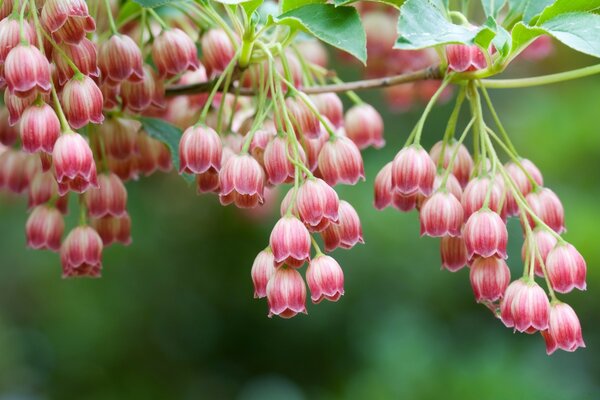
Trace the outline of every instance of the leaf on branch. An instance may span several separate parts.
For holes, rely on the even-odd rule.
[[[271,16],[272,21],[280,25],[286,25],[293,29],[298,29],[314,36],[324,42],[346,52],[354,56],[364,64],[367,58],[366,45],[366,35],[357,11],[354,7],[337,7],[332,4],[308,4],[303,6],[293,9],[276,17]]]
[[[587,12],[596,10],[600,8],[600,0],[558,0],[544,9],[535,23],[540,24],[553,18],[561,14],[576,12]]]
[[[482,5],[486,16],[491,16],[495,18],[496,18],[501,9],[505,6],[507,0],[481,0]]]
[[[308,4],[321,4],[326,3],[326,0],[285,0],[281,1],[281,12],[284,13]]]
[[[400,35],[396,41],[395,48],[409,50],[414,50],[441,45],[454,43],[469,44],[476,44],[483,48],[487,48],[497,33],[487,25],[472,28],[450,22],[445,5],[440,0],[407,0],[401,8],[398,29]]]
[[[140,117],[139,120],[141,122],[143,129],[149,136],[162,142],[167,145],[171,153],[171,157],[175,168],[178,172],[180,164],[178,149],[182,131],[178,128],[160,119],[147,117]],[[190,174],[182,174],[183,178],[189,183],[193,182],[194,176]]]

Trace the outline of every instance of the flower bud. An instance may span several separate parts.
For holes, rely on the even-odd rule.
[[[51,87],[51,83],[50,64],[44,55],[35,46],[24,44],[20,44],[12,49],[8,54],[4,66],[4,77],[9,91],[13,94],[19,97],[26,97],[39,92],[45,93],[50,91]]]
[[[270,236],[270,244],[274,257],[275,264],[278,266],[285,264],[298,269],[304,262],[309,261],[310,257],[311,240],[309,232],[299,219],[293,216],[284,216],[275,225]]]
[[[551,190],[547,188],[542,188],[539,190],[531,193],[526,196],[527,203],[534,213],[547,225],[556,232],[560,234],[566,231],[564,219],[564,209],[560,200],[556,194]],[[534,227],[534,222],[529,215],[529,223]]]
[[[157,37],[152,47],[152,58],[158,70],[160,77],[172,77],[188,70],[192,71],[199,68],[199,63],[196,46],[191,38],[183,31],[177,28],[165,30]]]
[[[32,105],[25,110],[21,118],[19,125],[20,135],[24,151],[31,153],[42,151],[48,153],[52,153],[54,145],[60,134],[60,122],[53,108],[45,103],[38,105]]]
[[[92,228],[88,226],[78,226],[70,232],[64,241],[60,249],[60,253],[63,272],[63,278],[84,276],[98,278],[101,274],[101,262],[103,246],[102,240],[96,231]]]
[[[55,208],[44,205],[39,205],[33,209],[26,223],[26,228],[27,246],[33,249],[46,249],[56,251],[60,250],[62,235],[64,231],[64,221],[60,211]]]
[[[267,285],[266,292],[269,309],[269,317],[276,315],[286,319],[291,318],[300,313],[307,313],[305,305],[306,299],[306,288],[303,279],[299,272],[291,268],[281,267],[276,269],[273,275],[269,280]]]
[[[87,5],[84,0],[48,0],[44,2],[41,14],[41,20],[42,24],[52,35],[57,42],[65,41],[69,43],[78,44],[84,37],[87,32],[91,32],[95,30],[95,21],[89,14]]]
[[[586,272],[587,268],[585,260],[575,247],[568,243],[559,243],[548,253],[545,264],[550,282],[554,290],[561,293],[567,293],[576,288],[580,290],[586,290]]]
[[[326,142],[320,152],[318,160],[318,167],[323,179],[330,185],[334,186],[339,183],[353,185],[357,183],[359,179],[364,179],[364,167],[362,157],[359,149],[349,138],[342,136],[336,136]]]
[[[85,76],[82,78],[74,77],[65,84],[61,93],[61,102],[66,117],[71,127],[75,129],[81,128],[91,122],[97,124],[101,124],[105,118],[102,113],[103,105],[103,98],[101,90],[91,78]]]
[[[558,349],[561,349],[570,352],[574,352],[578,347],[586,348],[582,335],[581,325],[575,311],[568,304],[560,302],[554,302],[550,308],[548,330],[542,332],[546,345],[547,354],[549,355]]]
[[[421,236],[426,235],[433,237],[452,236],[459,236],[461,232],[461,228],[464,220],[463,211],[461,204],[454,195],[446,191],[437,191],[432,197],[427,200],[421,209],[420,214],[421,232]]]
[[[251,275],[254,287],[254,298],[263,298],[267,296],[267,284],[275,272],[275,266],[273,252],[268,248],[258,253],[253,263],[251,271]]]
[[[472,214],[481,209],[482,209],[489,192],[489,197],[487,206],[493,211],[497,212],[504,220],[505,216],[505,210],[503,206],[504,202],[504,187],[498,180],[487,177],[477,177],[469,182],[465,188],[461,200],[465,213],[465,218],[469,218]],[[489,184],[493,185],[491,189],[489,189]]]
[[[101,44],[98,56],[98,65],[102,73],[103,79],[114,85],[126,80],[140,82],[144,77],[142,53],[139,47],[129,36],[125,35],[114,34],[106,41]]]
[[[335,190],[324,181],[315,177],[315,179],[307,179],[298,189],[296,205],[300,219],[304,222],[311,231],[316,232],[322,231],[329,225],[338,221],[339,198]]]
[[[344,277],[342,269],[335,259],[327,255],[320,254],[311,260],[306,272],[307,283],[311,293],[311,299],[313,303],[318,304],[324,299],[336,302],[344,293]]]
[[[235,55],[235,49],[233,44],[225,32],[220,29],[211,29],[203,35],[201,40],[203,60],[208,70],[212,73],[216,74],[224,71]]]
[[[290,158],[294,159],[295,155],[294,147],[296,144],[288,141],[286,137],[277,136],[267,144],[264,154],[264,164],[268,182],[273,185],[278,185],[285,182],[293,182],[295,175],[295,167]],[[305,162],[306,157],[302,148],[298,147],[299,158],[301,163]]]
[[[288,115],[290,119],[297,137],[305,137],[311,139],[315,139],[321,136],[322,132],[320,121],[312,110],[316,108],[310,99],[307,98],[303,100],[297,97],[289,97],[285,100]],[[305,103],[309,101],[312,105],[312,109]],[[283,120],[281,125],[286,126]]]
[[[447,269],[448,271],[455,272],[463,268],[468,262],[467,251],[464,239],[460,236],[453,237],[451,236],[445,236],[441,238],[440,249],[442,264],[442,269]]]
[[[436,174],[436,167],[433,161],[425,150],[418,145],[412,145],[402,149],[394,158],[392,166],[392,187],[395,192],[405,196],[412,195],[418,193],[428,196],[432,193]]]
[[[28,208],[30,209],[37,206],[42,205],[50,201],[51,199],[56,198],[55,207],[62,213],[66,215],[68,203],[68,197],[58,197],[58,185],[52,171],[46,171],[35,175],[31,181],[28,192]]]
[[[126,213],[127,191],[121,179],[116,174],[101,174],[98,178],[98,188],[90,188],[84,195],[85,201],[89,215],[93,218],[100,218],[108,215],[117,217],[121,217]]]
[[[483,69],[487,67],[487,62],[481,49],[476,45],[471,45],[455,44],[446,46],[446,52],[448,64],[448,69],[452,71],[458,72],[473,71]]]
[[[376,148],[382,148],[385,144],[383,137],[383,132],[384,128],[382,116],[369,104],[359,104],[349,109],[346,113],[344,120],[344,124],[346,131],[348,137],[356,144],[359,149],[363,149],[369,146]]]
[[[99,77],[99,71],[97,61],[97,55],[96,44],[85,38],[77,44],[64,43],[60,45],[62,51],[77,67],[82,74],[95,77]],[[60,85],[63,85],[75,75],[72,66],[68,63],[63,54],[58,50],[55,47],[52,52],[52,59],[56,67],[56,71],[58,75],[58,81]],[[114,62],[122,61],[118,59]]]
[[[467,249],[468,258],[472,259],[474,255],[486,258],[495,256],[503,259],[507,258],[506,249],[508,234],[506,226],[498,214],[488,209],[483,209],[471,215],[464,226],[463,235]]]
[[[180,164],[180,173],[190,173],[199,174],[204,173],[211,169],[218,172],[221,168],[222,144],[220,137],[212,128],[205,126],[192,126],[185,130],[182,136],[179,144]]]
[[[534,333],[537,329],[542,331],[548,329],[548,323],[550,306],[549,301],[543,289],[535,282],[526,278],[523,278],[512,283],[508,287],[501,305],[501,316],[502,320],[507,327],[511,327],[520,332]]]
[[[249,155],[244,154],[234,155],[226,162],[221,170],[219,175],[221,190],[219,196],[222,205],[228,205],[233,203],[240,208],[253,208],[263,203],[264,181],[264,173],[259,163]]]
[[[122,216],[118,217],[108,215],[99,219],[93,219],[91,223],[93,228],[97,231],[105,247],[115,243],[120,243],[126,246],[131,244],[131,221],[130,217],[126,212]]]
[[[10,51],[21,43],[20,32],[20,24],[18,18],[9,17],[0,19],[0,64],[4,64]],[[32,25],[24,21],[23,28],[23,32],[27,41],[32,44],[36,42],[36,37],[34,29]],[[9,3],[7,0],[5,3]]]
[[[328,119],[336,129],[341,127],[344,123],[343,106],[342,101],[336,93],[321,93],[323,94],[313,95],[311,98],[319,113]]]
[[[487,258],[475,257],[471,266],[470,273],[470,280],[475,296],[476,302],[494,302],[501,298],[504,294],[510,281],[510,271],[508,266],[504,260],[494,257]]]
[[[347,202],[341,199],[338,211],[338,223],[332,223],[321,233],[325,244],[325,249],[329,252],[338,247],[349,249],[353,247],[358,243],[364,243],[361,223],[358,214],[352,206]]]
[[[90,187],[98,187],[95,160],[94,162],[93,154],[87,142],[81,135],[72,132],[61,135],[56,142],[53,151],[53,158],[56,177],[58,184],[59,194],[64,195],[70,190],[80,193],[84,192]]]
[[[465,188],[469,182],[470,176],[473,169],[473,160],[468,150],[464,145],[454,141],[450,143],[447,143],[445,147],[443,141],[438,141],[431,149],[429,153],[436,166],[442,156],[442,151],[444,151],[442,165],[445,169],[449,167],[453,155],[456,153],[456,157],[453,162],[452,173],[458,180],[462,188]]]

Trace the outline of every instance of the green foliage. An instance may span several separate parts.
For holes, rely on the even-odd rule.
[[[404,0],[370,0],[370,1],[389,5],[399,9],[402,5],[404,2]],[[334,0],[333,3],[337,6],[347,5],[358,2],[360,0]]]
[[[271,16],[271,20],[275,23],[288,26],[294,30],[301,30],[314,36],[324,42],[332,46],[347,52],[355,57],[365,64],[367,58],[366,45],[366,35],[358,14],[355,8],[351,7],[337,7],[331,4],[307,4],[284,13],[277,17]]]
[[[494,18],[496,18],[500,10],[505,6],[506,2],[506,0],[482,0],[482,5],[484,9],[485,14]]]
[[[170,4],[171,3],[177,2],[177,0],[132,0],[137,3],[141,6],[147,8],[154,8]]]
[[[297,8],[310,4],[321,4],[326,3],[326,0],[283,0],[281,3],[281,12],[284,13]]]

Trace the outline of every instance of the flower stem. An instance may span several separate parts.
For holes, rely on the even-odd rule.
[[[569,71],[558,73],[535,77],[512,79],[497,79],[499,80],[484,79],[480,81],[481,85],[488,88],[500,89],[513,88],[520,88],[536,86],[562,82],[585,77],[600,73],[600,64],[585,67]]]

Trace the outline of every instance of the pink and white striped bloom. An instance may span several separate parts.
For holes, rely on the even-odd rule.
[[[91,122],[96,124],[100,124],[105,120],[102,111],[104,102],[102,93],[100,89],[90,77],[84,76],[82,77],[75,77],[69,80],[65,85],[62,90],[60,98],[65,115],[71,127],[75,129],[81,128]]]
[[[339,198],[334,189],[329,186],[326,182],[318,178],[307,179],[298,190],[296,206],[298,213],[300,219],[307,225],[308,229],[314,232],[319,232],[327,228],[330,224],[338,221]]]
[[[0,64],[4,64],[7,56],[12,49],[21,43],[20,32],[20,26],[19,19],[9,16],[10,17],[0,19]],[[34,45],[36,41],[36,36],[35,31],[32,25],[24,21],[23,30],[26,41]]]
[[[558,243],[548,254],[546,260],[546,268],[550,282],[554,290],[561,293],[567,293],[571,291],[575,288],[582,290],[586,290],[586,274],[587,268],[585,260],[575,247],[568,243]]]
[[[361,104],[354,106],[347,111],[344,120],[344,124],[347,136],[356,144],[359,149],[363,149],[372,146],[375,148],[381,148],[386,144],[383,135],[384,127],[382,118],[375,108],[368,104]]]
[[[467,148],[462,144],[455,141],[447,143],[445,147],[443,141],[438,141],[431,149],[429,153],[436,166],[442,157],[442,150],[443,152],[443,156],[442,165],[445,169],[449,167],[453,155],[456,153],[456,157],[453,162],[452,173],[458,180],[462,188],[465,188],[469,182],[474,163],[472,158]]]
[[[87,277],[100,277],[101,273],[101,262],[103,246],[102,240],[96,231],[92,228],[88,226],[78,226],[71,231],[66,238],[61,246],[60,253],[63,272],[63,278],[86,276]]]
[[[318,167],[323,179],[330,185],[334,186],[339,183],[354,185],[361,179],[365,179],[363,161],[360,151],[353,141],[346,137],[342,136],[336,136],[325,143],[320,152],[318,159]]]
[[[91,41],[85,38],[77,44],[61,43],[60,48],[77,67],[82,74],[95,77],[99,77],[100,73],[97,61],[97,52],[96,45]],[[55,66],[59,84],[63,85],[76,74],[73,69],[58,49],[54,48],[52,52],[52,60]]]
[[[297,145],[290,142],[283,136],[275,136],[267,145],[264,152],[263,159],[265,169],[268,181],[271,185],[277,185],[286,182],[292,182],[295,176],[295,167],[290,158],[294,159],[295,153],[293,146]],[[306,159],[304,151],[299,145],[298,151],[300,162],[304,163]]]
[[[98,66],[102,73],[102,78],[113,85],[117,84],[125,80],[129,80],[138,82],[144,79],[143,60],[141,51],[137,44],[127,35],[114,34],[106,41],[101,44],[98,55]]]
[[[282,267],[276,269],[273,275],[269,280],[266,290],[270,318],[275,315],[286,319],[291,318],[300,313],[307,313],[305,304],[306,302],[306,287],[301,275],[298,271],[292,268]]]
[[[152,105],[160,108],[164,108],[164,86],[162,82],[156,75],[153,69],[148,66],[144,66],[143,71],[144,71],[143,80],[136,82],[130,80],[126,80],[121,83],[120,92],[124,107],[136,113],[142,112]]]
[[[310,259],[311,240],[310,233],[301,221],[296,216],[283,216],[275,225],[270,236],[270,247],[273,253],[275,264],[279,266],[286,264],[297,269]]]
[[[45,93],[50,91],[51,87],[51,74],[50,65],[46,57],[34,46],[26,44],[20,44],[12,49],[8,54],[4,66],[4,77],[9,91],[13,94],[19,97],[27,97],[36,93]]]
[[[116,217],[108,215],[98,219],[92,219],[91,224],[102,240],[104,247],[106,247],[114,243],[120,243],[126,246],[131,244],[131,217],[126,213],[119,217]]]
[[[15,194],[19,194],[26,190],[29,180],[26,171],[26,166],[28,159],[26,154],[20,151],[8,149],[0,154],[0,188],[6,188]]]
[[[568,304],[557,301],[551,304],[549,318],[548,330],[542,332],[546,345],[547,354],[549,355],[560,349],[570,352],[574,351],[578,348],[586,348],[583,338],[581,326],[578,318],[574,310]]]
[[[378,210],[382,210],[392,204],[393,193],[392,188],[391,178],[392,170],[392,162],[389,162],[380,170],[376,176],[374,186],[374,207]]]
[[[60,134],[60,122],[53,108],[45,103],[38,105],[35,104],[29,107],[23,112],[19,125],[19,130],[23,148],[24,151],[31,153],[42,151],[48,153],[52,153],[54,145]]]
[[[494,257],[487,258],[475,257],[472,263],[470,271],[470,279],[474,294],[477,302],[495,302],[503,296],[510,282],[510,271],[508,266],[504,260]]]
[[[464,226],[463,235],[467,249],[467,254],[470,260],[476,255],[483,257],[498,257],[503,259],[507,258],[506,248],[508,239],[508,234],[506,226],[498,214],[488,209],[483,209],[471,215]]]
[[[534,180],[537,185],[543,185],[543,176],[537,167],[530,160],[524,159],[520,159],[521,167],[514,163],[510,162],[504,166],[505,169],[523,196],[527,196],[532,190],[532,184],[527,174]],[[507,187],[506,196],[506,208],[508,216],[514,216],[519,214],[519,209],[518,204],[511,190]]]
[[[323,134],[321,124],[317,116],[305,102],[309,102],[312,106],[312,109],[317,109],[310,99],[306,98],[305,101],[299,98],[289,97],[285,101],[288,114],[293,126],[295,133],[298,138],[305,137],[311,139],[317,139]],[[282,120],[283,127],[286,124]]]
[[[463,268],[468,262],[467,251],[464,239],[460,236],[453,237],[451,236],[445,236],[441,238],[440,247],[440,251],[442,264],[442,268],[452,272],[455,272]]]
[[[488,207],[500,215],[505,220],[505,210],[503,206],[504,202],[504,186],[499,180],[486,177],[477,177],[469,182],[465,188],[461,200],[465,213],[465,218],[469,218],[474,213],[482,208],[489,191],[490,194],[488,202]],[[489,189],[489,185],[493,185],[491,189]]]
[[[338,211],[338,222],[330,224],[321,234],[324,241],[326,251],[332,251],[338,247],[349,249],[353,247],[358,243],[364,243],[362,227],[357,211],[347,202],[341,199]]]
[[[233,155],[224,165],[219,174],[220,184],[220,192],[219,197],[222,205],[234,204],[238,207],[243,208],[253,208],[264,202],[264,173],[262,167],[254,158],[247,154],[240,154],[238,155]]]
[[[180,166],[179,173],[190,173],[199,174],[204,173],[211,169],[217,172],[221,169],[222,147],[222,143],[218,134],[211,128],[207,126],[192,126],[185,130],[182,136],[179,144]]]
[[[56,201],[54,205],[61,213],[65,214],[67,213],[68,197],[58,197],[58,185],[52,171],[47,171],[45,172],[37,173],[30,182],[28,193],[28,208],[30,209],[37,206],[42,205],[50,201],[51,199],[56,198]]]
[[[235,47],[225,32],[220,29],[211,29],[203,35],[201,40],[203,60],[208,70],[209,74],[212,73],[216,74],[224,71],[235,55]]]
[[[511,327],[520,332],[532,333],[539,330],[542,331],[548,329],[548,323],[550,307],[549,301],[543,289],[535,282],[527,278],[522,278],[519,280],[515,281],[510,284],[505,293],[503,301],[501,305],[501,317],[503,322],[507,327]]]
[[[114,173],[102,174],[98,177],[98,188],[90,188],[84,195],[85,202],[88,210],[89,215],[93,218],[99,218],[107,216],[121,217],[126,214],[127,191],[121,179]]]
[[[177,28],[165,30],[157,37],[152,47],[152,58],[158,70],[160,77],[172,77],[186,71],[192,71],[199,68],[199,63],[196,46],[191,38],[183,31]]]
[[[84,38],[86,33],[94,31],[96,27],[94,19],[90,16],[86,2],[83,0],[48,0],[44,2],[41,14],[41,20],[42,24],[52,35],[55,40],[60,43],[64,41],[75,44],[80,42]]]
[[[476,45],[453,44],[446,46],[446,52],[449,70],[458,72],[473,71],[483,69],[487,67],[487,62],[482,50]]]
[[[273,252],[268,248],[258,253],[253,263],[251,271],[251,276],[254,287],[254,298],[263,298],[267,296],[267,284],[275,272],[275,265]]]
[[[421,236],[426,235],[433,237],[454,236],[459,236],[461,233],[461,228],[464,222],[463,209],[458,199],[452,194],[446,191],[438,191],[431,196],[424,204],[420,212]]]
[[[342,269],[335,259],[327,255],[320,254],[311,260],[306,272],[307,283],[311,293],[311,299],[313,303],[318,304],[324,299],[336,302],[344,293],[344,277]]]
[[[524,262],[530,261],[533,257],[535,268],[535,273],[542,278],[544,276],[539,257],[547,268],[547,257],[550,252],[557,244],[557,238],[550,232],[544,228],[537,228],[533,230],[532,235],[526,237],[522,247],[521,255]]]
[[[58,184],[59,194],[64,195],[70,190],[80,193],[84,192],[91,187],[98,187],[96,167],[93,155],[89,145],[81,135],[72,132],[68,132],[61,135],[56,142],[53,152],[53,159],[56,177]]]
[[[336,93],[323,93],[321,94],[310,96],[313,102],[320,114],[327,118],[336,129],[340,128],[344,123],[343,105],[341,100]]]
[[[421,147],[417,145],[412,145],[402,149],[394,158],[392,166],[392,189],[397,193],[407,196],[419,193],[425,196],[429,196],[433,192],[434,182],[436,174],[436,167],[433,161],[427,152]]]
[[[527,203],[532,210],[542,221],[556,232],[560,234],[566,231],[564,219],[564,209],[560,200],[556,194],[551,189],[545,188],[541,188],[541,189],[531,193],[526,196]],[[528,216],[530,225],[535,226],[535,222]]]
[[[5,90],[4,95],[4,104],[9,115],[8,122],[9,126],[13,126],[17,124],[21,117],[24,111],[34,103],[38,95],[34,93],[27,97],[21,97],[11,94],[9,90]]]
[[[33,249],[45,249],[57,251],[61,248],[61,240],[65,225],[62,214],[58,209],[45,205],[39,205],[33,209],[26,223],[26,228],[27,246]]]

